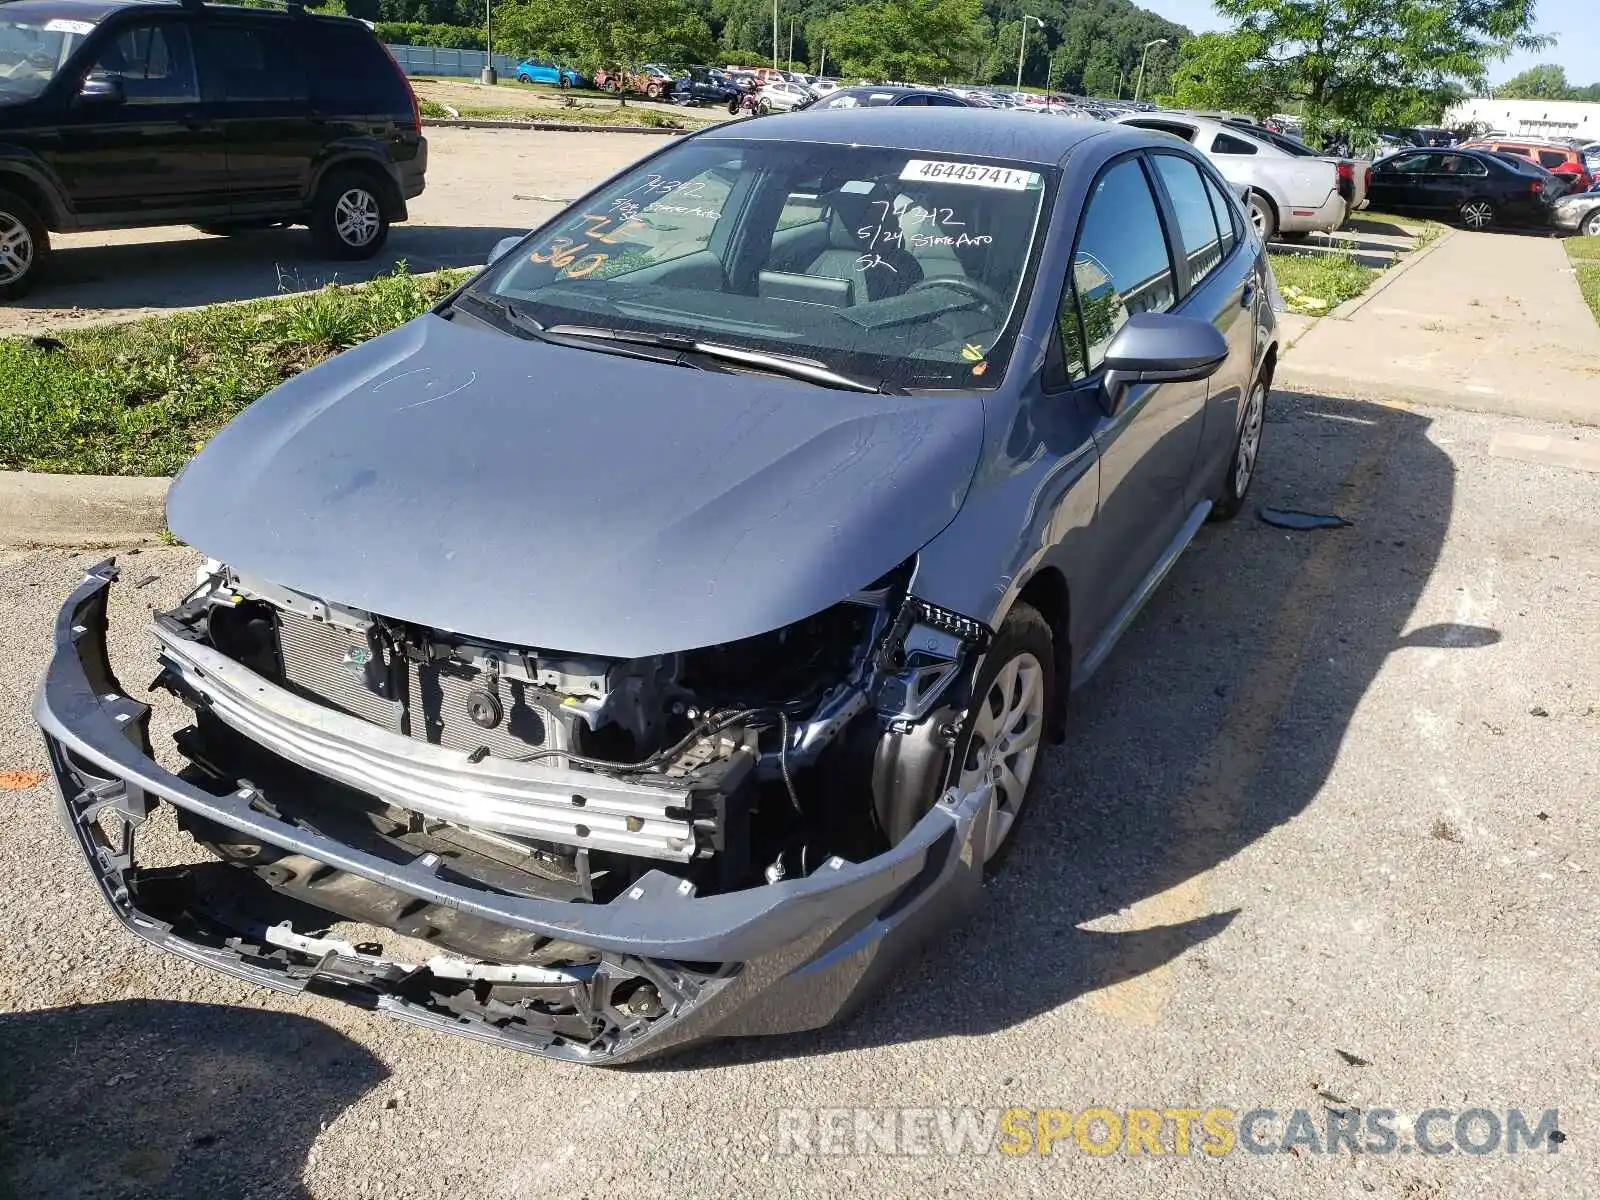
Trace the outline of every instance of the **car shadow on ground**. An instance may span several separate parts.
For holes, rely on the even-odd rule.
[[[217,1200],[248,1195],[306,1196],[299,1179],[305,1159],[321,1128],[389,1075],[372,1054],[321,1023],[298,1015],[247,1008],[153,1000],[124,1000],[0,1016],[0,1194],[22,1196],[208,1197]]]
[[[1413,621],[1413,613],[1440,554],[1453,504],[1454,467],[1428,436],[1430,419],[1412,412],[1351,401],[1278,393],[1269,412],[1261,469],[1245,511],[1233,523],[1206,527],[1097,676],[1074,696],[1067,742],[1048,753],[1006,869],[987,885],[984,905],[968,923],[944,935],[850,1020],[820,1032],[701,1046],[663,1065],[692,1068],[996,1032],[1165,966],[1226,932],[1242,910],[1239,894],[1213,901],[1205,876],[1291,819],[1317,799],[1360,701],[1390,658],[1431,647],[1465,655],[1500,639],[1495,629]],[[1290,533],[1258,519],[1264,505],[1343,515],[1355,523],[1342,529]],[[1272,896],[1247,894],[1257,919]]]
[[[28,309],[165,309],[267,297],[319,287],[329,282],[356,283],[388,272],[403,260],[414,274],[441,268],[481,267],[493,246],[505,236],[522,236],[526,229],[470,226],[395,225],[383,252],[368,261],[334,261],[320,252],[306,228],[272,229],[230,236],[213,236],[93,245],[62,244],[53,254],[46,275],[28,297],[7,307],[24,314]]]

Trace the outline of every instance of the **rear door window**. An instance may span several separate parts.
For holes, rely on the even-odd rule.
[[[230,22],[211,22],[203,23],[199,31],[209,77],[214,77],[227,100],[241,102],[264,101],[305,101],[309,99],[308,79],[303,57],[292,41],[287,28]]]
[[[308,39],[307,51],[310,59],[312,101],[315,106],[339,114],[410,113],[411,99],[400,70],[388,53],[370,32],[351,23],[319,20],[313,24],[314,38]]]
[[[1230,254],[1237,243],[1241,230],[1238,217],[1234,207],[1228,200],[1222,189],[1215,183],[1209,175],[1204,175],[1204,180],[1211,206],[1218,225],[1222,246],[1222,254],[1225,259]]]
[[[1216,221],[1199,169],[1191,162],[1174,154],[1155,154],[1152,158],[1172,205],[1177,219],[1179,236],[1187,261],[1190,288],[1196,286],[1220,264],[1222,257],[1221,241]]]
[[[1538,155],[1539,164],[1548,169],[1552,169],[1566,165],[1568,161],[1568,156],[1562,152],[1541,150]]]
[[[1235,155],[1255,155],[1258,151],[1255,144],[1244,139],[1236,137],[1224,132],[1218,132],[1212,143],[1211,150],[1212,154]]]

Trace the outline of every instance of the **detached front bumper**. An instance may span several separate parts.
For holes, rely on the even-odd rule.
[[[108,590],[118,574],[110,561],[93,568],[66,602],[56,624],[53,656],[35,705],[57,783],[59,815],[119,919],[137,936],[196,962],[278,990],[327,994],[428,1026],[548,1056],[593,1063],[634,1061],[718,1037],[794,1032],[824,1026],[864,997],[899,960],[975,901],[982,879],[981,855],[973,839],[985,797],[948,791],[898,846],[861,864],[832,858],[805,877],[716,896],[697,897],[691,884],[656,870],[609,904],[584,904],[514,895],[454,879],[430,856],[404,862],[363,851],[253,805],[248,791],[217,796],[162,768],[153,760],[148,737],[149,708],[127,696],[110,670],[105,647]],[[145,896],[185,894],[191,880],[137,866],[133,852],[136,827],[162,801],[280,850],[382,885],[422,905],[437,905],[583,949],[583,965],[487,968],[440,957],[418,967],[389,961],[373,950],[313,938],[248,914],[175,913],[171,903],[143,904]],[[502,999],[483,1000],[492,980],[508,986],[510,994],[544,998],[579,1015],[531,1024]],[[458,1004],[448,993],[475,988],[477,1001]],[[644,982],[652,989],[650,1004],[629,1003]]]

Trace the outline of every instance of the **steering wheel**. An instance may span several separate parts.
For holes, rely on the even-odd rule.
[[[1007,306],[1003,298],[991,288],[968,277],[962,276],[943,276],[920,280],[906,290],[906,294],[937,287],[945,287],[964,292],[977,300],[997,314],[1004,311]]]

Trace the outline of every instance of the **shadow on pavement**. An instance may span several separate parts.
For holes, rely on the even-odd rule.
[[[401,260],[415,273],[448,267],[479,267],[500,238],[526,233],[526,229],[472,226],[394,225],[384,251],[370,260],[353,262],[326,258],[304,228],[274,229],[231,235],[89,245],[61,244],[52,255],[47,274],[25,301],[8,306],[19,312],[35,309],[163,309],[266,297],[318,287],[329,282],[358,282],[390,271]]]
[[[1266,429],[1261,469],[1245,511],[1231,524],[1206,527],[1097,676],[1075,695],[1067,743],[1048,753],[1006,869],[986,887],[987,902],[973,920],[941,937],[848,1022],[811,1034],[706,1045],[662,1065],[691,1068],[999,1031],[1165,965],[1227,931],[1241,909],[1211,900],[1202,877],[1308,807],[1328,777],[1358,703],[1391,658],[1430,647],[1463,654],[1499,640],[1498,631],[1446,623],[1407,628],[1440,553],[1454,502],[1454,464],[1428,437],[1429,418],[1407,411],[1315,396],[1276,393]],[[1344,529],[1289,533],[1266,525],[1255,514],[1264,504],[1345,515],[1356,523]]]
[[[204,1197],[215,1200],[248,1195],[305,1196],[299,1181],[305,1158],[320,1130],[389,1074],[369,1052],[317,1021],[288,1013],[156,1000],[127,1000],[0,1016],[0,1194],[22,1196]]]

